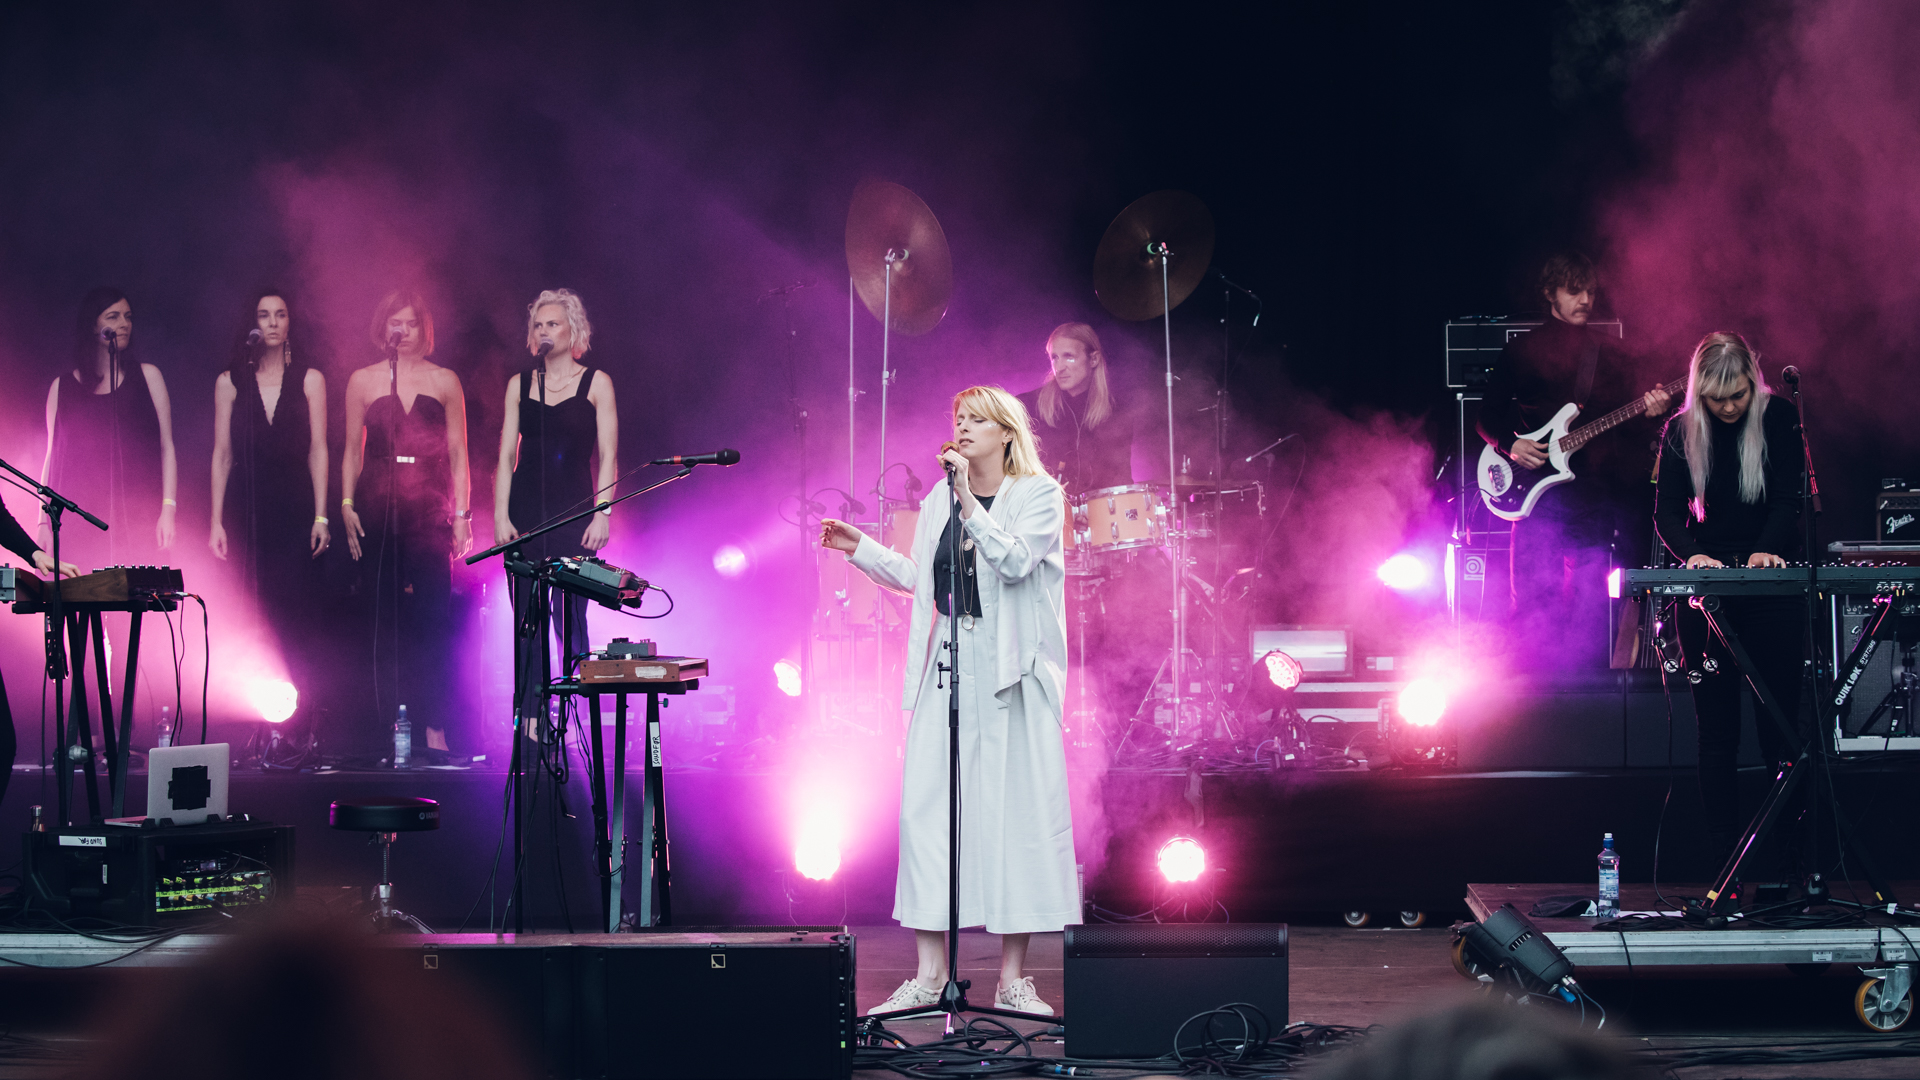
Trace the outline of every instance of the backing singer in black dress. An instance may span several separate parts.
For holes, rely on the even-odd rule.
[[[509,379],[495,486],[496,543],[589,507],[598,498],[610,498],[617,473],[617,413],[611,377],[578,361],[591,349],[592,328],[579,297],[569,289],[543,291],[529,307],[528,349],[545,357],[540,366]],[[578,523],[526,542],[521,551],[532,562],[559,556],[588,555],[603,548],[610,536],[610,512],[595,513],[584,526]],[[588,650],[584,599],[557,592],[551,596],[553,632],[579,656]],[[541,701],[537,687],[551,679],[550,651],[519,648],[515,662],[527,672],[527,694],[520,704],[524,715],[536,715]],[[524,611],[529,596],[516,582],[516,611]]]

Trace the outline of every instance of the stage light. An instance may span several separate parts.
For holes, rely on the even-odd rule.
[[[1297,660],[1283,651],[1273,650],[1265,654],[1261,659],[1261,664],[1269,681],[1277,688],[1287,692],[1294,689],[1301,683],[1304,673],[1304,666]]]
[[[748,569],[748,557],[744,550],[737,546],[729,544],[716,549],[712,560],[715,570],[722,576],[728,578],[737,578]]]
[[[1606,578],[1607,592],[1610,599],[1620,599],[1622,594],[1622,568],[1615,567],[1609,571]]]
[[[800,668],[792,662],[784,659],[779,661],[772,667],[779,690],[789,697],[798,697],[804,692]]]
[[[1415,555],[1403,552],[1392,556],[1380,565],[1376,573],[1380,581],[1396,591],[1411,591],[1427,585],[1431,572],[1426,563]]]
[[[281,723],[289,719],[298,708],[298,691],[292,684],[283,680],[256,679],[249,684],[246,695],[248,702],[259,714],[262,719],[271,723]]]
[[[813,819],[804,824],[795,848],[794,861],[796,870],[804,877],[818,881],[830,880],[842,864],[838,832],[823,820]]]
[[[1206,870],[1205,851],[1197,841],[1186,837],[1174,837],[1162,845],[1156,857],[1157,866],[1161,874],[1171,883],[1189,883],[1197,880]]]
[[[1435,680],[1423,677],[1411,680],[1401,691],[1398,702],[1400,716],[1410,725],[1421,727],[1431,727],[1437,724],[1446,710],[1447,702],[1445,689]]]

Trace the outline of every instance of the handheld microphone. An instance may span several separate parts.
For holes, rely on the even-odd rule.
[[[950,482],[953,478],[957,468],[949,461],[944,458],[944,454],[948,451],[953,450],[957,450],[957,444],[951,441],[947,441],[942,444],[941,451],[942,457],[941,459],[943,467]]]
[[[681,455],[650,461],[650,465],[674,465],[678,466],[711,465],[731,466],[741,460],[740,452],[733,449],[723,449],[711,453],[691,455]]]
[[[1800,373],[1797,367],[1792,365],[1788,365],[1782,369],[1781,374],[1784,381],[1790,385],[1798,386],[1800,379]]]

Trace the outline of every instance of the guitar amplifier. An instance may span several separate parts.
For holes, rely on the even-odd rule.
[[[1876,539],[1882,543],[1920,540],[1920,492],[1903,488],[1895,490],[1883,490],[1877,493],[1875,503]]]
[[[1445,377],[1447,387],[1455,389],[1481,389],[1487,385],[1494,363],[1509,342],[1541,324],[1540,318],[1518,318],[1483,316],[1468,316],[1447,323],[1445,327]],[[1592,320],[1587,324],[1620,339],[1624,337],[1624,325],[1617,320]]]

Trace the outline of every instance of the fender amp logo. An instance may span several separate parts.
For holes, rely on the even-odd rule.
[[[1886,520],[1884,529],[1885,533],[1889,535],[1902,528],[1915,522],[1917,517],[1913,514],[1905,514],[1894,517],[1890,517]]]

